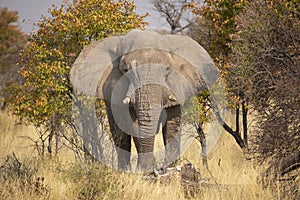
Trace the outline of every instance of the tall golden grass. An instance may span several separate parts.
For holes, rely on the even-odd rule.
[[[34,143],[27,138],[36,138],[36,134],[33,127],[15,125],[12,119],[4,113],[0,113],[0,163],[3,163],[7,156],[14,152],[21,162],[32,164],[34,162],[25,162],[32,159],[38,161],[37,170],[33,180],[26,189],[22,188],[16,179],[4,182],[0,180],[0,198],[11,199],[86,199],[137,199],[141,200],[158,199],[186,199],[185,193],[179,179],[175,178],[167,182],[154,181],[144,180],[142,174],[133,174],[117,172],[99,164],[77,164],[76,161],[68,156],[60,155],[55,159],[46,159],[40,162],[33,150]],[[200,146],[197,141],[194,141],[188,150],[184,153],[183,158],[192,162],[203,178],[207,178],[207,185],[202,187],[191,199],[213,199],[234,200],[245,199],[249,200],[266,199],[273,199],[271,190],[262,188],[257,182],[257,177],[259,176],[260,166],[250,160],[246,160],[244,154],[236,144],[231,136],[224,132],[219,139],[216,145],[210,152],[208,156],[209,171],[203,165],[200,156]]]

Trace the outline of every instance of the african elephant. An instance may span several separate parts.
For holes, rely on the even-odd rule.
[[[153,170],[155,166],[153,152],[155,135],[159,130],[160,124],[162,124],[162,131],[165,148],[165,162],[166,166],[180,156],[180,138],[182,126],[182,112],[181,107],[185,100],[189,99],[200,91],[207,89],[209,85],[215,81],[215,68],[212,60],[206,51],[196,42],[189,37],[176,35],[162,35],[153,31],[132,30],[125,35],[111,37],[98,41],[93,42],[82,51],[72,67],[70,75],[71,81],[74,88],[87,95],[95,96],[105,100],[109,123],[114,142],[118,150],[118,169],[126,169],[130,164],[131,137],[133,138],[138,154],[138,165],[140,170]]]

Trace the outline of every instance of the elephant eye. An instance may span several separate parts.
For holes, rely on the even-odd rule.
[[[124,74],[125,73],[128,72],[128,69],[123,69]]]

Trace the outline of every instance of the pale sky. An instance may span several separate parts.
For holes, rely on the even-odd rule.
[[[19,25],[24,32],[29,33],[33,30],[35,30],[34,24],[39,21],[42,15],[49,16],[48,11],[49,8],[52,8],[53,3],[58,6],[64,1],[62,0],[0,0],[0,7],[8,7],[9,10],[14,11],[18,11],[19,19]],[[167,28],[168,30],[168,25],[166,21],[162,18],[154,11],[152,6],[148,0],[134,0],[137,8],[137,13],[142,14],[147,12],[151,15],[144,20],[150,22],[148,26],[149,29],[154,29]]]

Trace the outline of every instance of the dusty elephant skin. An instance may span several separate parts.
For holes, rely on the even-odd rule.
[[[130,160],[131,138],[133,138],[138,154],[138,167],[142,170],[152,170],[156,167],[153,152],[155,135],[158,131],[159,124],[161,123],[165,150],[165,167],[180,156],[181,114],[181,106],[183,102],[196,94],[201,90],[207,89],[216,79],[213,61],[202,47],[190,38],[176,35],[161,35],[152,31],[131,30],[127,35],[107,38],[100,41],[93,42],[83,50],[73,65],[71,72],[71,81],[74,87],[82,93],[100,98],[105,100],[111,133],[118,152],[118,168],[124,170],[130,166]]]

